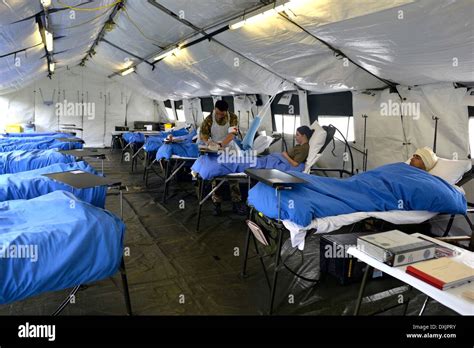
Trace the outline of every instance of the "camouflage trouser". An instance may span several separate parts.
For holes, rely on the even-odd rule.
[[[241,202],[241,195],[240,191],[239,182],[235,180],[230,180],[228,181],[230,188],[231,198],[232,202]],[[212,194],[212,201],[215,203],[221,203],[222,201],[222,197],[219,191],[221,191],[222,187],[222,186]],[[212,189],[214,189],[217,184],[218,184],[216,180],[212,180]]]

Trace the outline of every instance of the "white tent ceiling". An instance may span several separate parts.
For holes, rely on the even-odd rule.
[[[228,30],[182,50],[178,56],[171,56],[157,63],[154,68],[136,57],[151,59],[161,49],[184,41],[189,42],[202,36],[195,28],[205,29],[207,34],[228,24],[227,20],[262,5],[262,1],[240,0],[156,0],[158,7],[145,0],[126,0],[124,8],[114,17],[115,27],[105,34],[94,50],[96,54],[86,62],[86,66],[107,77],[131,65],[137,65],[136,73],[111,78],[129,85],[156,99],[177,99],[211,95],[224,95],[248,93],[271,93],[298,88],[318,93],[383,87],[387,84],[374,76],[407,86],[443,82],[474,82],[474,5],[472,0],[300,0],[288,14],[290,21],[279,15],[232,31]],[[47,60],[36,17],[42,10],[39,0],[2,0],[0,6],[0,95],[19,89],[47,75]],[[54,36],[54,58],[57,70],[79,64],[93,45],[113,10],[116,0],[89,1],[85,0],[53,0],[49,13],[49,20]],[[183,18],[195,27],[188,26],[167,13],[163,8]],[[351,62],[336,55],[332,49],[341,51]]]

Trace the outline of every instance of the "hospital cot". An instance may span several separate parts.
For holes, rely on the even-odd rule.
[[[70,163],[58,163],[39,169],[12,174],[6,174],[0,175],[0,202],[12,200],[30,199],[44,195],[54,191],[62,190],[72,192],[77,198],[101,208],[105,208],[106,192],[106,187],[95,187],[84,189],[74,189],[68,186],[50,179],[43,174],[71,171],[84,171],[94,174],[98,173],[87,162],[81,161]]]
[[[280,208],[287,209],[279,200],[281,191],[277,195],[267,187],[262,190],[264,184],[259,184],[249,196],[249,204],[251,208],[245,245],[245,253],[241,274],[245,277],[250,243],[252,239],[257,255],[261,258],[258,242],[264,245],[268,245],[273,241],[276,245],[273,284],[270,283],[265,265],[261,263],[270,289],[270,297],[269,314],[273,311],[278,272],[284,263],[281,259],[282,242],[284,233],[289,235],[293,247],[303,247],[307,232],[312,231],[316,233],[329,233],[347,225],[352,225],[352,232],[356,231],[357,224],[365,222],[368,218],[386,221],[396,225],[412,224],[425,222],[436,215],[448,213],[451,217],[444,235],[447,235],[452,224],[452,220],[456,214],[462,214],[468,222],[471,234],[469,248],[474,249],[473,226],[467,214],[473,212],[471,203],[466,202],[461,189],[448,189],[456,184],[459,188],[473,178],[470,160],[462,161],[455,161],[440,159],[438,163],[439,167],[432,170],[432,175],[411,167],[406,164],[399,164],[406,170],[414,170],[416,175],[422,176],[417,185],[410,185],[406,178],[401,176],[400,182],[393,185],[395,195],[401,187],[405,187],[404,198],[414,200],[414,209],[396,209],[392,210],[382,209],[378,211],[359,211],[342,214],[338,205],[335,214],[309,219],[307,214],[311,200],[319,202],[320,207],[327,202],[318,194],[305,194],[308,202],[297,205],[304,213],[299,212],[300,217],[295,217],[299,223],[295,223],[294,218],[289,218]],[[261,201],[271,197],[271,202],[278,198],[278,212],[267,203],[268,208],[262,208]],[[429,191],[419,191],[418,186],[429,179],[434,181]],[[445,205],[449,200],[451,194],[458,199],[453,210],[451,206]],[[338,192],[329,185],[327,189],[333,192],[328,195],[328,201],[336,196]],[[390,172],[386,171],[381,179],[390,182],[391,178]],[[421,204],[432,204],[429,209],[415,209]],[[291,173],[303,179],[310,179],[303,174]],[[361,191],[357,200],[361,200],[366,191]],[[377,196],[376,202],[383,195],[378,192],[374,192]],[[302,192],[306,190],[292,190],[287,192]],[[297,195],[290,195],[297,202]],[[285,266],[293,274],[300,276],[290,269]],[[300,277],[308,281],[315,280]],[[347,202],[345,198],[340,202]],[[352,202],[355,206],[358,202]],[[462,195],[462,201],[459,200]]]
[[[71,193],[63,191],[57,191],[29,200],[14,200],[0,203],[0,243],[2,250],[0,261],[0,285],[0,304],[11,303],[46,292],[61,290],[73,287],[71,293],[58,308],[54,314],[59,314],[70,301],[81,285],[98,281],[112,276],[119,270],[121,271],[127,310],[131,314],[127,282],[123,258],[123,245],[125,230],[125,225],[119,218],[107,211],[80,200]],[[23,254],[13,254],[13,250],[23,250]]]
[[[29,151],[23,150],[18,151],[4,152],[0,152],[0,174],[6,174],[17,173],[42,168],[58,163],[71,163],[75,161],[75,157],[63,154],[55,150],[33,150]]]

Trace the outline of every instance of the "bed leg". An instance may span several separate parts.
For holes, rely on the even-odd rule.
[[[162,203],[165,204],[166,202],[168,186],[168,179],[170,167],[170,161],[172,160],[167,160],[165,166],[165,175],[164,186],[164,190],[163,194]]]
[[[147,169],[149,162],[148,164],[149,160],[148,157],[149,157],[147,152],[145,152],[144,159],[145,164],[144,166],[143,179],[141,180],[145,180],[146,173]]]
[[[249,248],[251,235],[251,231],[249,227],[247,227],[247,231],[245,243],[244,255],[243,264],[242,262],[241,278],[246,278],[248,275],[246,273],[248,258]]]
[[[280,263],[280,258],[282,246],[282,240],[283,238],[281,229],[278,229],[278,235],[277,248],[275,258],[275,264],[273,280],[271,288],[270,300],[269,309],[269,315],[273,315],[273,308],[276,292],[277,282]]]
[[[121,278],[122,278],[123,290],[124,298],[126,306],[127,313],[130,317],[132,314],[131,302],[130,297],[128,283],[125,265],[124,258],[122,257],[120,268]]]
[[[254,235],[252,234],[251,238],[252,238],[254,245],[255,250],[259,259],[265,278],[267,285],[270,290],[272,289],[267,269],[264,263],[264,256],[260,254],[260,252],[257,241]]]
[[[144,170],[144,177],[145,187],[148,187],[148,176],[149,166],[147,165]]]
[[[448,235],[449,233],[453,223],[455,216],[456,215],[451,215],[445,231],[443,235],[443,237],[449,236]]]
[[[368,265],[367,265],[365,269],[361,285],[360,287],[355,309],[354,314],[356,316],[359,314],[363,296],[367,282],[369,273],[373,268],[372,266]]]
[[[204,180],[199,178],[198,179],[199,196],[198,199],[198,214],[197,219],[196,232],[200,231],[199,230],[201,214],[202,205],[201,202],[203,194],[204,188]]]
[[[471,232],[471,237],[470,242],[468,248],[471,252],[472,251],[474,250],[474,226],[469,218],[467,214],[466,213],[465,218],[470,228]]]

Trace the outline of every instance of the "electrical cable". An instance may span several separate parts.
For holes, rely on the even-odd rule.
[[[161,49],[163,49],[167,46],[162,43],[158,41],[147,36],[142,30],[131,18],[125,6],[124,8],[124,12],[127,18],[130,22],[139,32],[145,39],[158,43],[158,47]]]
[[[64,30],[76,28],[94,21],[95,20],[107,14],[108,11],[107,10],[95,17],[82,23],[67,27],[54,26],[53,24],[52,28],[54,30]]]

